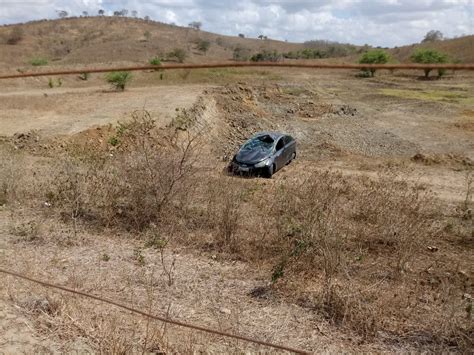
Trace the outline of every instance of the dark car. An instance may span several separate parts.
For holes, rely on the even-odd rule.
[[[296,142],[293,137],[286,134],[274,132],[259,132],[242,145],[229,166],[229,170],[234,173],[259,175],[270,178],[273,174],[296,158]]]

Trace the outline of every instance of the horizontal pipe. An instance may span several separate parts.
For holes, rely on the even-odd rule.
[[[72,75],[86,73],[101,73],[119,71],[139,71],[148,70],[193,69],[226,68],[269,67],[299,68],[318,69],[382,69],[393,70],[397,69],[408,70],[440,69],[459,70],[474,70],[474,64],[352,64],[302,63],[283,63],[267,62],[241,63],[230,62],[226,63],[200,64],[190,64],[150,65],[125,67],[103,68],[87,68],[72,70],[66,70],[46,72],[38,72],[24,73],[4,75],[0,75],[0,79],[9,79],[31,77],[66,75]]]

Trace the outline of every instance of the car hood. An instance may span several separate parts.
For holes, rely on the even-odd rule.
[[[241,163],[250,164],[254,164],[259,162],[271,156],[271,155],[272,154],[267,151],[260,149],[256,149],[252,150],[239,150],[235,157],[236,161]]]

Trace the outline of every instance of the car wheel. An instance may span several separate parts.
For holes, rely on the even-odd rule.
[[[273,165],[266,168],[263,175],[264,175],[265,178],[272,178],[272,176],[275,172],[275,166],[273,163]]]
[[[296,152],[293,152],[288,162],[289,165],[296,157]]]

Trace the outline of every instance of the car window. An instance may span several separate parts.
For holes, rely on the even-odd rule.
[[[285,146],[285,143],[283,137],[279,139],[277,143],[276,148],[277,151],[281,149]]]
[[[269,135],[266,135],[262,136],[258,136],[249,140],[242,146],[241,150],[246,151],[257,150],[268,151],[268,153],[272,149],[274,142],[273,137],[272,139]]]

